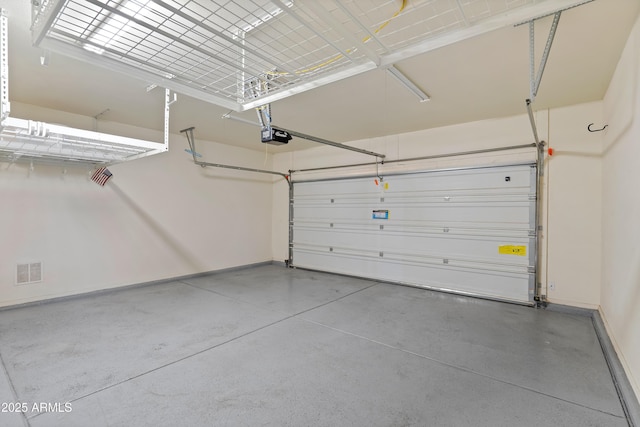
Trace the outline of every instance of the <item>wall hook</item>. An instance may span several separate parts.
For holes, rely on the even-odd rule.
[[[591,126],[595,125],[592,123],[588,125],[588,131],[591,132],[599,132],[605,130],[608,126],[609,125],[604,125],[602,128],[598,129],[591,129]]]

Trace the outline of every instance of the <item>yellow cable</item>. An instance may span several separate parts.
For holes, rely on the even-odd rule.
[[[295,72],[296,75],[305,74],[316,70],[331,64],[343,58],[344,56],[343,54],[339,54],[324,62],[311,67],[296,71]],[[383,23],[375,30],[374,29],[374,34],[377,34],[383,29],[395,18],[405,9],[408,0],[402,0],[402,3],[400,7],[388,20]],[[288,75],[291,73],[285,72],[278,72],[270,71],[265,73],[266,75],[275,76],[281,76]],[[362,41],[366,43],[371,40],[371,36],[366,36]],[[267,106],[265,105],[256,108],[257,112],[263,109]],[[347,49],[346,52],[350,53],[355,49]]]
[[[390,21],[397,17],[404,9],[406,6],[407,0],[403,0],[402,3],[401,7],[396,11],[392,17],[378,27],[374,32],[374,34],[376,34],[388,25]],[[371,37],[367,37],[362,41],[366,43]]]

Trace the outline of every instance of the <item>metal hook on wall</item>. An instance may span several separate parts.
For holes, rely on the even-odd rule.
[[[598,129],[591,129],[591,126],[595,125],[592,123],[588,125],[588,131],[591,132],[599,132],[605,130],[608,126],[609,125],[604,125],[602,128]]]

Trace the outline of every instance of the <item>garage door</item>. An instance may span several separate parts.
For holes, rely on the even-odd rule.
[[[535,232],[536,198],[536,165],[519,165],[419,172],[386,176],[382,179],[373,177],[294,182],[292,201],[291,266],[326,271],[523,303],[532,303],[535,282],[536,243]]]

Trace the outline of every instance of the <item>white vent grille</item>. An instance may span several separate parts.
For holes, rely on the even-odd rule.
[[[35,283],[43,281],[43,270],[41,261],[32,263],[17,264],[16,275],[16,284],[21,285]]]

